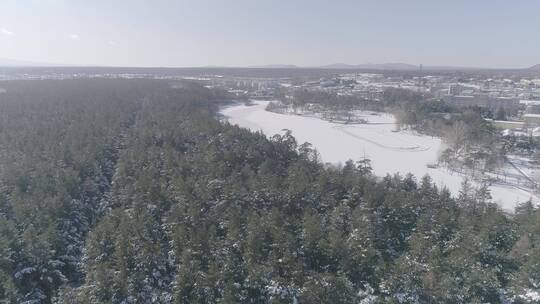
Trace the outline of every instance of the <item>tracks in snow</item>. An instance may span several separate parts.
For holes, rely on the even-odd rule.
[[[338,130],[343,133],[356,139],[371,143],[372,144],[382,148],[394,151],[420,152],[429,150],[430,148],[426,146],[415,143],[406,142],[405,140],[389,135],[396,141],[400,141],[409,144],[409,146],[392,146],[386,145],[371,139],[367,138],[346,130],[347,126],[334,126],[334,129]]]

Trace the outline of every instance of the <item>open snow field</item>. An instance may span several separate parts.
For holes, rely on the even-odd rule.
[[[235,124],[256,131],[261,131],[268,136],[276,134],[283,134],[283,129],[290,129],[299,143],[310,142],[319,152],[323,161],[336,164],[343,163],[349,159],[358,160],[365,157],[370,159],[373,169],[373,173],[378,176],[399,172],[403,176],[408,173],[414,174],[419,179],[426,174],[430,175],[434,182],[440,187],[447,187],[455,196],[458,192],[464,176],[441,168],[431,169],[426,166],[430,163],[436,163],[443,146],[441,139],[416,134],[410,131],[403,131],[395,132],[396,128],[394,117],[386,113],[363,112],[363,117],[369,124],[347,125],[329,122],[313,117],[279,114],[264,110],[269,101],[255,101],[249,106],[239,104],[224,108],[221,112],[231,124]],[[531,198],[531,194],[521,189],[506,185],[492,185],[490,188],[493,199],[505,210],[512,211],[515,205]],[[540,198],[532,196],[533,201],[540,202]]]

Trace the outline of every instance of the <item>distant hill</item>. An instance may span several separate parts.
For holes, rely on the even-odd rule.
[[[334,64],[322,66],[318,68],[329,69],[352,69],[375,70],[385,70],[408,71],[416,71],[420,69],[420,65],[415,65],[403,63],[393,63],[371,64],[362,64],[354,65],[342,63],[338,63]],[[423,66],[422,69],[434,71],[435,70],[472,70],[483,69],[481,68],[469,67],[447,66]]]
[[[322,66],[319,68],[336,69],[359,69],[392,70],[415,70],[419,69],[419,66],[402,63],[394,63],[372,64],[362,64],[354,65],[342,63],[333,64]]]
[[[67,66],[69,65],[56,64],[46,63],[34,62],[30,61],[16,60],[5,58],[0,58],[0,67],[50,67],[54,66],[55,67],[60,67]]]
[[[533,66],[528,69],[535,70],[540,70],[540,64],[537,64]]]
[[[297,68],[299,67],[295,65],[283,64],[269,64],[271,65],[266,65],[250,66],[247,68],[268,68],[285,69]]]
[[[4,58],[0,58],[0,66],[7,67],[27,66],[40,66],[40,64],[38,63],[26,61],[15,60]]]
[[[414,65],[399,63],[370,64],[358,64],[358,65],[342,63],[337,63],[321,66],[300,66],[289,64],[277,64],[263,65],[249,66],[246,68],[255,68],[278,69],[286,69],[307,68],[330,69],[364,69],[387,70],[416,70],[420,67]]]

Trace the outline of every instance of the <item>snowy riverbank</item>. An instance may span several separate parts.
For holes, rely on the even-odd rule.
[[[310,142],[319,152],[323,161],[336,164],[343,163],[349,159],[358,160],[364,157],[371,159],[374,174],[381,176],[398,172],[403,176],[408,173],[412,173],[419,179],[426,174],[430,175],[437,186],[442,187],[447,187],[453,194],[457,194],[461,186],[464,176],[447,170],[443,168],[427,168],[428,164],[437,162],[438,157],[443,145],[441,139],[420,135],[410,131],[396,131],[395,118],[387,113],[364,112],[361,117],[369,123],[361,124],[347,125],[325,121],[319,118],[293,115],[278,114],[264,110],[269,101],[255,101],[249,106],[238,104],[224,108],[221,112],[231,123],[256,131],[260,130],[267,135],[282,134],[284,129],[290,129],[299,143]],[[505,210],[512,211],[516,204],[528,200],[532,195],[528,192],[512,186],[495,184],[489,187],[494,201],[498,203]],[[533,201],[540,202],[539,197],[532,197]]]

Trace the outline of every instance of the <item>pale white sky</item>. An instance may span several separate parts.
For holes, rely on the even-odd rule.
[[[39,62],[65,64],[132,66],[244,66],[270,64],[292,64],[307,66],[344,62],[352,64],[365,63],[403,62],[413,64],[488,67],[526,67],[540,63],[540,41],[538,33],[540,26],[540,1],[532,0],[503,1],[499,0],[452,1],[414,0],[357,0],[297,0],[283,1],[261,0],[177,0],[93,0],[1,0],[0,5],[0,57]]]

